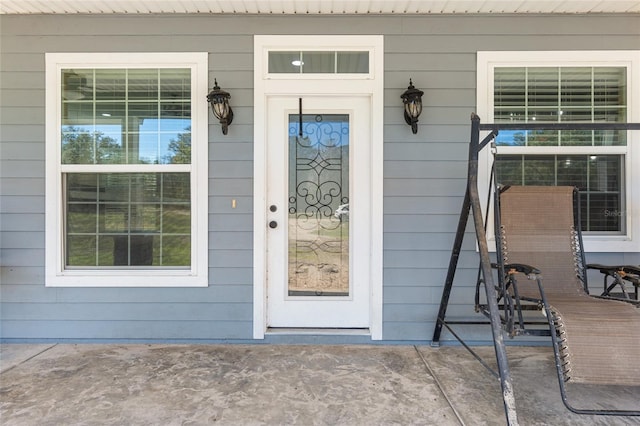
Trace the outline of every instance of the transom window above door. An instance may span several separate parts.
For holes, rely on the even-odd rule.
[[[268,73],[278,74],[368,74],[370,69],[369,62],[369,51],[270,51],[268,57]]]

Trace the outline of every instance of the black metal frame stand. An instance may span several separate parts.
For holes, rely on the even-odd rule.
[[[507,359],[503,329],[503,320],[498,302],[498,293],[499,289],[494,280],[486,235],[485,220],[483,219],[478,187],[478,164],[479,154],[498,134],[498,130],[640,130],[640,123],[526,123],[480,124],[480,118],[474,113],[471,117],[471,132],[469,148],[467,184],[444,286],[440,306],[432,340],[432,346],[439,347],[442,328],[446,327],[484,366],[491,370],[462,340],[451,328],[449,324],[487,324],[480,322],[466,322],[446,321],[446,313],[462,247],[465,232],[470,213],[472,213],[480,261],[479,282],[481,281],[485,288],[488,312],[484,312],[489,319],[493,336],[498,372],[493,374],[500,378],[507,425],[518,425],[513,385]],[[634,411],[577,410],[568,404],[563,379],[559,376],[563,401],[569,410],[579,414],[640,415]],[[480,142],[480,130],[487,130],[491,133]],[[552,328],[553,323],[548,306],[545,306],[548,319]],[[557,341],[552,334],[552,344],[557,347]],[[557,365],[559,375],[561,367]],[[556,358],[556,365],[560,361]]]

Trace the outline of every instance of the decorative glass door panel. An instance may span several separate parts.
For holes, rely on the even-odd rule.
[[[289,151],[288,286],[288,296],[349,296],[349,281],[349,119],[348,114],[289,114]]]
[[[269,98],[267,142],[267,198],[264,203],[267,214],[267,321],[270,328],[368,328],[370,323],[370,269],[371,226],[370,209],[370,116],[370,98],[366,96],[303,96],[301,102],[296,95]]]

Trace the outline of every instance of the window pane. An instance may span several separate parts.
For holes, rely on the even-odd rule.
[[[95,76],[96,88],[83,87],[90,79],[77,74],[72,70],[62,70],[67,82],[65,86],[67,91],[74,90],[91,94],[95,91],[96,98],[74,94],[73,100],[62,99],[62,160],[64,164],[190,164],[191,100],[191,77],[189,69],[107,69],[83,70],[85,75]]]
[[[337,73],[369,73],[369,52],[359,51],[361,52],[337,52]]]
[[[97,176],[100,185],[98,188],[96,200],[97,199],[102,202],[128,202],[130,198],[130,175],[113,173],[114,174],[77,174],[70,174],[70,176]]]
[[[561,121],[566,122],[592,122],[592,112],[591,108],[579,108],[567,107],[563,108],[561,116]]]
[[[99,136],[84,129],[71,126],[63,128],[62,135],[62,148],[61,159],[63,164],[91,164],[95,163],[95,157],[96,149],[94,136]]]
[[[182,103],[172,103],[162,105],[163,109],[160,126],[159,162],[167,164],[187,164],[191,163],[191,118],[190,103],[184,102]]]
[[[62,114],[62,123],[63,127],[68,126],[93,126],[94,122],[94,103],[90,101],[66,101],[63,103]]]
[[[496,168],[495,170],[497,183],[503,185],[523,185],[523,181],[524,177],[523,172],[523,156],[519,155],[498,155],[496,159]]]
[[[521,130],[503,130],[505,131],[500,131],[498,135],[495,140],[497,145],[508,146],[522,146],[526,145],[526,132]]]
[[[70,233],[96,233],[96,204],[70,203],[68,207],[67,220],[67,228]]]
[[[527,136],[527,146],[558,146],[558,131],[550,130],[536,130],[534,131],[526,131],[525,133]]]
[[[560,101],[562,107],[569,106],[580,106],[590,108],[592,104],[592,68],[588,67],[580,68],[561,68],[561,97]]]
[[[190,239],[188,236],[181,236],[176,235],[172,236],[167,236],[162,239],[160,254],[161,258],[157,261],[154,257],[154,261],[158,262],[164,265],[187,266],[191,264]]]
[[[157,100],[158,96],[158,69],[133,69],[128,71],[128,99],[131,100],[135,99],[138,100]]]
[[[269,73],[301,73],[301,57],[300,59],[301,52],[269,52],[268,58],[269,64]]]
[[[590,156],[589,182],[591,190],[595,191],[612,192],[619,192],[620,190],[622,179],[622,158],[624,157],[613,155],[600,155],[596,156]]]
[[[308,74],[319,73],[328,73],[332,74],[336,73],[353,74],[369,72],[369,51],[271,51],[268,55],[268,67],[269,73],[282,73],[297,74],[304,73]]]
[[[161,155],[160,162],[164,164],[189,164],[191,161],[191,134],[188,128],[185,132],[179,133],[164,133],[160,135],[160,149]]]
[[[161,69],[160,72],[161,92],[160,97],[161,100],[191,100],[191,71],[188,69]]]
[[[158,127],[159,107],[157,102],[143,102],[139,103],[131,103],[129,106],[128,146],[128,163],[158,164],[158,135],[159,131]]]
[[[527,115],[527,121],[532,122],[559,122],[559,113],[557,108],[549,108],[529,107]]]
[[[523,172],[523,185],[554,185],[556,178],[555,174],[556,168],[555,160],[554,156],[535,156],[532,155],[524,157]]]
[[[65,211],[66,221],[67,267],[123,266],[190,266],[191,235],[190,173],[74,173],[66,175],[67,205]]]
[[[620,67],[615,68],[611,67],[598,67],[594,69],[594,105],[598,107],[601,106],[620,106],[627,105],[626,92],[627,94],[626,73],[626,68]]]
[[[588,189],[587,179],[588,157],[586,156],[572,156],[557,156],[557,186],[574,186],[583,191]]]
[[[99,241],[98,247],[97,262],[97,266],[111,266],[118,265],[114,258],[116,255],[116,245],[115,241],[118,239],[126,238],[126,235],[102,235]],[[125,256],[128,258],[128,252]],[[119,250],[120,253],[123,250]]]
[[[494,72],[494,119],[495,123],[516,122],[626,122],[627,109],[626,102],[626,69],[613,67],[515,68],[496,68]],[[501,132],[496,139],[497,145],[553,146],[559,144],[563,146],[583,146],[598,145],[603,146],[626,145],[626,131],[584,131],[572,130],[556,132],[547,131],[539,132]]]
[[[526,68],[496,68],[494,76],[494,104],[496,109],[511,106],[524,107],[526,103]]]
[[[190,211],[190,207],[187,205],[182,205],[178,204],[174,205],[169,204],[165,204],[163,210],[162,221],[165,232],[170,233],[189,233],[191,224]]]
[[[587,146],[592,144],[593,136],[593,131],[589,130],[560,130],[561,146]]]
[[[99,231],[103,233],[123,233],[127,231],[129,220],[129,207],[127,203],[116,204],[106,203],[99,205]]]
[[[126,87],[127,83],[126,78],[126,70],[122,69],[95,69],[95,100],[126,100]]]
[[[335,52],[302,52],[302,73],[335,73]]]
[[[494,114],[495,120],[497,123],[520,122],[524,122],[526,117],[526,111],[524,107],[501,107],[495,109]]]
[[[96,263],[96,237],[91,235],[70,235],[67,240],[67,264],[77,266],[94,266]]]
[[[546,67],[542,68],[528,68],[528,78],[527,76],[528,91],[527,95],[528,105],[532,107],[541,106],[558,106],[559,79],[558,68],[551,67],[549,68]]]
[[[625,233],[625,218],[623,178],[624,174],[623,168],[624,156],[618,155],[546,155],[542,156],[526,155],[497,155],[496,178],[499,185],[565,185],[577,187],[580,192],[581,204],[582,227],[583,231],[618,233]]]
[[[107,164],[118,164],[125,161],[125,151],[122,136],[126,127],[126,104],[118,102],[116,103],[111,102],[107,103],[97,103],[95,107],[96,112],[95,123],[95,134],[97,151],[96,154],[96,163]]]
[[[607,231],[616,231],[622,228],[622,220],[624,216],[624,212],[621,207],[620,198],[619,194],[611,193],[589,194],[587,206],[588,227],[588,231],[600,232]]]
[[[124,235],[122,236],[115,236],[107,239],[113,241],[113,266],[149,266],[153,265],[153,250],[154,236],[142,235]]]
[[[77,101],[81,100],[90,101],[93,99],[94,93],[93,88],[94,78],[92,70],[80,70],[62,69],[62,93],[63,101]]]
[[[178,102],[162,102],[160,105],[160,116],[159,131],[183,131],[191,126],[191,106],[189,101],[182,101]]]
[[[594,132],[594,145],[599,146],[627,146],[627,131],[609,130],[598,130]]]
[[[189,203],[190,197],[190,188],[189,175],[184,173],[163,174],[162,197],[165,202]]]
[[[71,174],[66,176],[67,191],[66,196],[68,202],[88,202],[93,203],[97,202],[95,189],[97,182],[97,176],[94,174]]]

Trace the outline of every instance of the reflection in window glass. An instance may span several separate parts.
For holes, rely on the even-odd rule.
[[[335,52],[302,52],[301,58],[302,62],[301,66],[302,68],[302,73],[335,73]]]
[[[581,209],[583,230],[592,232],[625,233],[624,207],[625,191],[623,184],[624,155],[563,155],[563,147],[590,146],[623,146],[627,143],[625,131],[603,130],[505,130],[500,132],[496,140],[497,145],[519,147],[526,153],[526,147],[555,147],[556,155],[536,155],[532,153],[517,155],[498,155],[496,166],[499,184],[507,185],[567,185],[579,187],[581,196]],[[494,118],[497,123],[521,122],[536,123],[581,123],[626,122],[627,110],[627,100],[626,67],[497,67],[494,71]]]
[[[66,173],[66,267],[127,266],[157,266],[188,267],[191,262],[191,220],[190,173]]]
[[[369,73],[369,52],[363,51],[343,52],[338,51],[337,54],[337,73]]]
[[[624,156],[620,155],[498,155],[496,165],[496,178],[498,183],[502,185],[527,185],[574,186],[579,189],[581,200],[581,211],[582,227],[584,231],[596,232],[623,233],[625,225],[623,199],[624,201],[623,172]]]
[[[138,99],[142,100],[155,99],[158,97],[158,89],[159,82],[157,69],[133,69],[128,71],[128,99]]]
[[[293,114],[289,118],[289,155],[288,280],[288,296],[349,296],[349,281],[349,145],[350,127],[348,114]]]
[[[126,70],[122,69],[96,69],[94,72],[94,78],[95,84],[94,88],[96,100],[121,100],[125,99],[127,83]]]
[[[269,64],[268,68],[270,73],[301,73],[301,52],[284,52],[274,51],[269,53],[268,58]]]
[[[62,79],[63,85],[61,143],[63,164],[190,164],[191,124],[191,76],[190,69],[62,69]]]
[[[626,67],[499,67],[494,70],[494,120],[498,122],[626,122],[627,109],[626,88]],[[616,131],[581,132],[573,131],[550,131],[524,132],[520,131],[501,133],[495,141],[500,145],[531,146],[583,146],[626,145],[626,131]]]
[[[364,74],[369,73],[369,51],[271,51],[268,55],[268,67],[269,73],[284,74],[314,74],[319,73],[336,74]]]

